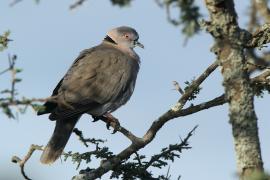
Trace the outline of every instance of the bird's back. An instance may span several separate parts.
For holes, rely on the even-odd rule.
[[[66,74],[57,86],[53,94],[57,98],[60,103],[51,110],[51,119],[65,118],[70,116],[87,112],[96,115],[101,115],[108,111],[112,112],[128,101],[133,92],[139,67],[139,59],[134,58],[118,49],[114,46],[107,43],[103,43],[95,47],[82,51],[78,57],[71,66]],[[66,107],[60,104],[67,104],[72,105],[73,109]]]

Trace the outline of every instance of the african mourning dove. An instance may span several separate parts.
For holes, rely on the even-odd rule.
[[[93,116],[106,116],[111,117],[109,113],[113,112],[129,100],[133,92],[140,63],[139,57],[133,49],[135,46],[144,47],[141,43],[138,42],[139,36],[135,29],[130,27],[122,26],[109,31],[101,44],[92,48],[82,51],[78,57],[73,63],[65,75],[53,91],[52,97],[56,101],[49,101],[44,104],[44,108],[38,112],[38,115],[50,113],[49,119],[56,120],[56,124],[54,132],[50,140],[45,148],[40,160],[45,164],[51,164],[60,156],[72,132],[72,131],[82,114],[87,113]]]

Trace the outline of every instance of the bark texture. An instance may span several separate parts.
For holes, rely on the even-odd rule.
[[[246,61],[244,53],[244,47],[251,35],[246,31],[239,28],[237,21],[237,15],[234,8],[234,4],[233,0],[205,0],[206,5],[210,14],[211,20],[210,22],[205,22],[204,24],[208,32],[210,32],[215,39],[215,44],[212,49],[217,55],[219,63],[222,67],[223,83],[225,90],[225,96],[229,103],[229,116],[233,134],[237,162],[237,166],[241,179],[246,179],[252,173],[258,170],[263,172],[263,162],[261,156],[260,143],[258,133],[257,118],[254,109],[254,97],[246,67]]]

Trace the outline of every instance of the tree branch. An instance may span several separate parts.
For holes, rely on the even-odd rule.
[[[111,170],[122,162],[122,160],[127,159],[134,153],[148,144],[153,140],[156,134],[161,128],[164,124],[173,119],[177,117],[178,114],[182,114],[180,112],[184,106],[188,99],[199,86],[217,67],[218,65],[216,60],[212,65],[211,65],[195,80],[192,83],[182,96],[174,107],[162,115],[156,120],[154,121],[148,130],[142,138],[136,138],[138,137],[132,135],[133,139],[126,135],[130,133],[128,130],[128,133],[124,131],[122,133],[131,139],[132,139],[132,144],[115,156],[103,162],[98,168],[93,170],[89,172],[86,172],[73,177],[73,180],[91,179],[95,179],[100,177],[104,174],[110,170]],[[190,112],[195,110],[189,110],[185,112]],[[201,108],[204,107],[208,107],[206,106],[201,106]],[[120,129],[122,128],[121,126]]]
[[[82,130],[81,132],[78,128],[74,128],[73,131],[75,134],[76,135],[78,136],[80,141],[87,147],[88,147],[90,146],[86,143],[90,143],[89,142],[96,145],[97,147],[99,143],[103,143],[107,140],[98,139],[90,138],[84,138],[83,133],[82,135]]]
[[[29,151],[28,152],[24,158],[22,159],[18,158],[20,157],[14,156],[12,158],[12,162],[15,163],[19,164],[21,171],[21,172],[23,176],[26,180],[31,180],[26,174],[24,170],[24,167],[26,163],[30,158],[34,152],[35,150],[39,150],[43,151],[42,146],[32,144],[30,147]]]
[[[180,150],[181,151],[183,147],[187,149],[191,147],[187,147],[188,145],[188,141],[191,136],[192,136],[196,129],[197,129],[198,125],[196,125],[188,134],[185,138],[186,139],[182,140],[180,144],[170,145],[167,149],[163,151],[159,154],[152,156],[152,157],[148,163],[146,164],[144,168],[146,169],[150,167],[154,162],[158,160],[162,157],[164,157],[164,155],[171,153],[171,152]]]
[[[69,9],[72,10],[78,7],[84,5],[82,4],[88,0],[77,0],[76,2],[70,5]]]
[[[264,46],[266,44],[270,42],[270,23],[267,23],[262,26],[257,30],[253,33],[252,37],[247,43],[245,46],[245,47],[250,48],[258,47],[260,48]]]
[[[14,0],[8,5],[11,7],[12,7],[19,3],[23,1],[24,0]]]
[[[258,170],[263,172],[263,162],[261,156],[260,144],[259,140],[257,122],[257,117],[254,108],[254,93],[251,85],[246,66],[246,60],[244,52],[246,40],[250,38],[250,33],[239,28],[237,20],[237,14],[234,8],[234,0],[204,0],[210,15],[211,21],[207,23],[207,29],[215,39],[215,51],[222,67],[223,83],[225,90],[225,95],[229,103],[229,115],[235,144],[235,148],[237,160],[237,167],[241,178],[245,179]],[[260,28],[259,31],[255,32],[251,40],[248,44],[249,47],[261,46],[265,43],[269,42],[269,25],[265,25]]]

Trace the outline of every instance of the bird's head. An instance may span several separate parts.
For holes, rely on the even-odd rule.
[[[112,29],[107,33],[107,37],[104,39],[112,42],[124,48],[128,48],[132,49],[137,46],[143,48],[144,48],[143,44],[142,44],[137,40],[139,40],[139,36],[136,30],[130,27],[124,26],[120,26],[122,27],[119,27]]]

